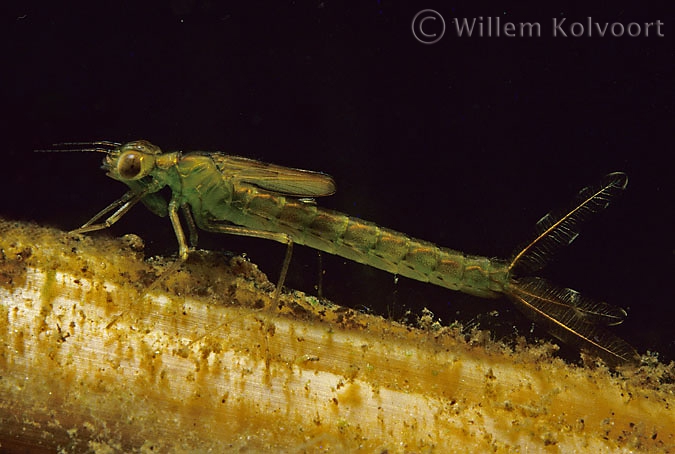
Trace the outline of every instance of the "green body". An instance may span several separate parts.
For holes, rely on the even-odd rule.
[[[391,273],[484,297],[496,297],[501,293],[508,280],[507,263],[482,257],[467,255],[461,252],[437,246],[429,242],[411,238],[404,234],[334,211],[320,208],[315,204],[271,193],[246,184],[234,185],[209,155],[189,154],[182,157],[173,168],[166,173],[166,182],[181,205],[185,203],[190,205],[197,225],[208,230],[208,224],[225,221],[253,229],[287,234],[294,242],[378,268]]]

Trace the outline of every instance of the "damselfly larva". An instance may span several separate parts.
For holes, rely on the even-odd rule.
[[[620,324],[626,315],[624,310],[605,303],[591,301],[573,290],[555,286],[542,278],[528,276],[543,267],[556,250],[574,240],[585,217],[606,207],[627,186],[627,175],[619,172],[608,174],[599,185],[582,189],[570,209],[543,217],[538,223],[536,236],[509,260],[500,260],[466,254],[411,237],[341,213],[321,208],[302,199],[332,195],[335,191],[334,180],[326,174],[284,167],[216,152],[164,152],[144,139],[127,143],[102,142],[69,144],[83,151],[98,151],[106,154],[103,165],[108,176],[126,184],[131,189],[74,232],[88,232],[108,228],[140,201],[158,216],[169,216],[178,241],[180,258],[185,260],[190,249],[177,211],[182,210],[188,230],[191,248],[197,244],[197,227],[209,231],[269,239],[288,244],[276,296],[284,281],[294,242],[410,278],[478,296],[492,298],[505,295],[528,317],[544,326],[557,338],[600,357],[612,365],[638,361],[639,355],[629,344],[599,326]],[[168,201],[158,192],[167,185],[172,192]]]

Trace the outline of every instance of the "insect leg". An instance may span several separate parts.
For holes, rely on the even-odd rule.
[[[180,206],[187,224],[189,235],[189,243],[192,248],[196,248],[198,241],[198,236],[197,227],[194,220],[189,204],[184,204]]]
[[[175,199],[171,199],[168,206],[169,216],[178,242],[179,248],[179,257],[181,261],[185,261],[188,255],[189,249],[187,245],[186,237],[183,229],[180,223],[180,220],[178,214],[178,205]]]
[[[207,222],[201,227],[205,230],[218,233],[222,233],[273,240],[287,245],[286,253],[274,295],[274,300],[278,301],[287,273],[291,260],[293,248],[293,242],[292,237],[284,233],[272,232],[233,225]]]
[[[83,233],[105,229],[110,227],[122,217],[128,211],[146,195],[145,191],[140,193],[134,193],[132,190],[126,193],[119,199],[115,201],[99,212],[86,223],[79,228],[70,232],[73,233]],[[108,217],[103,223],[94,223],[98,220],[113,210],[117,210],[113,214]]]

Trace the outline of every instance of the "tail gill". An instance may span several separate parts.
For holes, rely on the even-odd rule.
[[[602,302],[596,302],[582,296],[574,290],[558,287],[541,278],[524,276],[545,266],[557,250],[570,243],[578,236],[581,223],[585,218],[607,207],[612,199],[619,195],[627,185],[627,176],[619,171],[606,176],[599,186],[583,188],[570,209],[557,213],[549,213],[539,220],[535,237],[513,256],[508,266],[510,279],[504,290],[506,294],[527,317],[543,326],[554,336],[564,342],[600,357],[610,366],[638,362],[639,356],[634,348],[602,327],[620,324],[627,314],[624,310]]]

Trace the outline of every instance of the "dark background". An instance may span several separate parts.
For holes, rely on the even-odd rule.
[[[534,223],[551,208],[567,206],[581,187],[598,182],[606,173],[622,169],[631,179],[625,194],[584,226],[582,235],[541,273],[544,277],[629,310],[627,322],[612,329],[641,351],[658,351],[665,360],[675,359],[673,292],[673,214],[674,26],[668,2],[659,7],[637,2],[603,2],[595,6],[508,6],[508,2],[399,2],[383,0],[352,2],[315,1],[235,2],[175,1],[102,7],[95,2],[43,5],[25,2],[3,13],[2,85],[5,129],[3,136],[0,217],[37,221],[67,230],[76,228],[126,190],[99,170],[101,154],[36,154],[31,151],[67,141],[147,139],[167,150],[219,150],[289,166],[323,171],[335,177],[339,192],[319,203],[435,243],[475,254],[506,257],[532,234]],[[455,319],[495,330],[497,336],[513,335],[513,327],[532,338],[548,336],[514,311],[506,299],[484,300],[405,279],[323,254],[324,295],[340,304],[400,319],[408,308],[416,315],[424,305],[448,323]],[[552,18],[584,22],[589,15],[597,22],[664,22],[663,37],[591,37],[552,38]],[[176,244],[170,224],[138,206],[108,234],[137,233],[146,240],[148,254],[175,254]],[[260,240],[202,234],[200,247],[245,253],[276,281],[285,247]],[[456,37],[451,19],[480,17],[542,24],[542,37]],[[287,285],[314,293],[319,267],[316,252],[297,246]],[[423,8],[437,9],[448,25],[445,36],[435,45],[420,44],[412,35],[411,20]],[[431,32],[438,23],[426,22]]]

